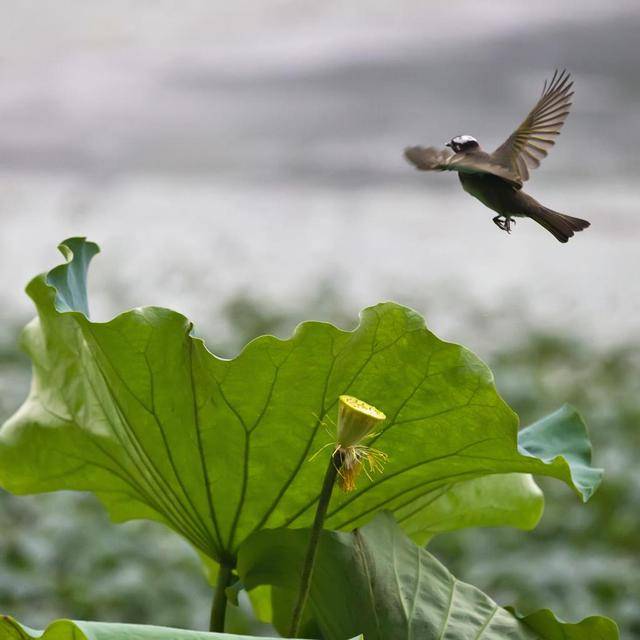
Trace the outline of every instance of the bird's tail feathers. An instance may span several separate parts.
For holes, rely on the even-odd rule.
[[[565,243],[577,232],[581,231],[591,225],[588,221],[557,212],[540,205],[536,210],[527,214],[533,219],[555,236],[560,242]]]

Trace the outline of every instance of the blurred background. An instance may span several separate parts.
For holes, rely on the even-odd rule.
[[[586,506],[561,485],[544,482],[548,509],[536,532],[474,530],[436,539],[432,549],[461,578],[474,583],[499,601],[528,611],[547,605],[567,620],[599,612],[617,619],[626,638],[640,638],[640,238],[640,213],[636,186],[640,165],[640,4],[636,1],[470,1],[322,2],[273,0],[195,1],[0,0],[0,399],[0,421],[15,410],[27,393],[29,364],[16,348],[19,330],[34,312],[22,288],[32,276],[60,262],[54,246],[69,235],[87,235],[104,248],[91,270],[93,317],[101,320],[132,306],[157,303],[186,313],[217,354],[232,355],[249,339],[267,331],[285,338],[302,319],[321,319],[352,328],[360,308],[389,298],[415,307],[441,338],[466,344],[492,366],[501,392],[527,423],[569,401],[579,408],[590,426],[597,464],[606,468],[605,484]],[[35,627],[59,616],[206,628],[211,595],[194,556],[175,536],[148,522],[112,526],[91,495],[63,494],[16,498],[0,492],[0,609]],[[409,144],[441,144],[458,134],[471,133],[488,149],[496,148],[525,117],[555,67],[567,67],[575,77],[575,103],[556,147],[533,176],[526,190],[552,208],[591,220],[592,227],[563,246],[532,221],[522,220],[509,237],[491,224],[492,213],[462,191],[454,174],[420,174],[403,162],[402,149]],[[238,610],[232,626],[239,631],[257,628]]]

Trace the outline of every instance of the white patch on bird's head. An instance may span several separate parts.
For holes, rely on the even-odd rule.
[[[466,134],[454,137],[446,146],[449,146],[453,151],[457,153],[462,151],[466,151],[471,149],[479,147],[478,141],[471,135]]]
[[[452,139],[452,142],[454,142],[458,144],[463,145],[469,142],[473,142],[477,143],[477,141],[473,136],[466,134],[465,135],[461,135],[456,137]]]

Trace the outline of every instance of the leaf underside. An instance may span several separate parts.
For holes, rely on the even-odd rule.
[[[548,609],[526,616],[520,616],[498,605],[478,589],[457,579],[427,551],[413,543],[402,531],[388,512],[383,512],[362,528],[351,533],[323,532],[312,582],[309,604],[310,615],[320,631],[314,635],[328,640],[343,640],[358,631],[368,640],[451,640],[465,638],[472,640],[534,640],[616,640],[619,633],[614,622],[605,617],[593,616],[575,624],[560,622]],[[275,628],[283,629],[290,613],[285,609],[296,593],[309,535],[308,530],[265,530],[251,537],[240,550],[238,568],[243,583],[248,590],[264,585],[271,585]]]
[[[542,511],[542,495],[531,479],[520,474],[540,474],[560,478],[586,500],[599,484],[601,472],[590,467],[590,447],[582,421],[570,407],[523,432],[526,441],[518,444],[518,418],[496,392],[490,370],[466,348],[439,340],[415,311],[389,302],[362,311],[359,327],[350,332],[320,322],[303,323],[287,341],[266,335],[251,341],[237,357],[227,361],[209,352],[184,315],[159,307],[136,308],[103,323],[89,321],[85,273],[98,245],[74,237],[60,246],[68,262],[32,280],[27,289],[39,314],[23,331],[22,345],[33,361],[33,386],[25,403],[0,431],[0,485],[17,494],[69,489],[95,491],[116,521],[145,517],[166,523],[211,559],[233,563],[241,542],[264,527],[304,527],[310,524],[328,454],[309,458],[332,439],[338,395],[348,393],[380,408],[388,417],[378,435],[367,442],[390,456],[383,474],[361,479],[355,493],[334,495],[326,527],[345,530],[361,525],[382,509],[390,510],[413,539],[423,541],[436,533],[465,526],[508,524],[530,529]]]

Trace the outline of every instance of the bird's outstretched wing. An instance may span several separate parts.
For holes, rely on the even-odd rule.
[[[573,83],[570,75],[565,69],[559,73],[556,69],[550,82],[545,81],[541,98],[523,122],[507,140],[490,155],[499,164],[507,168],[524,182],[529,178],[529,170],[538,167],[542,158],[548,154],[547,149],[553,146],[571,106],[572,89]]]
[[[428,171],[434,171],[439,170],[441,171],[453,169],[449,165],[450,160],[455,154],[446,149],[438,149],[434,147],[425,147],[416,146],[406,148],[404,152],[405,158],[419,170]]]
[[[490,155],[482,152],[470,153],[452,153],[451,151],[429,147],[414,146],[406,148],[404,154],[406,159],[419,170],[428,171],[457,171],[463,173],[483,173],[495,175],[510,183],[518,190],[523,186],[519,176],[503,165],[494,161]]]

